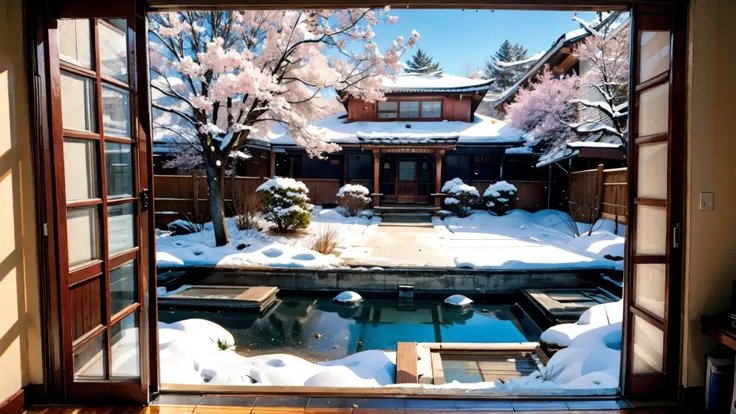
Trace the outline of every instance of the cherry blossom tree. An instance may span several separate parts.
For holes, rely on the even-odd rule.
[[[339,91],[342,96],[349,96],[371,102],[384,99],[380,89],[383,76],[395,76],[402,68],[400,60],[405,51],[418,40],[419,34],[414,30],[407,40],[400,36],[382,53],[373,39],[376,25],[396,23],[397,19],[386,9],[278,11],[192,11],[149,15],[154,124],[156,136],[179,140],[189,147],[181,153],[181,163],[194,163],[200,153],[208,182],[210,210],[217,246],[226,245],[229,239],[225,223],[223,188],[228,162],[231,158],[246,158],[245,142],[252,135],[265,136],[275,124],[287,130],[294,142],[305,149],[309,155],[318,157],[340,148],[322,139],[322,131],[308,124],[320,107],[323,91]]]
[[[629,69],[629,32],[627,27],[619,28],[609,34],[593,29],[586,23],[581,21],[584,27],[590,31],[591,35],[573,49],[573,54],[577,56],[584,71],[581,77],[575,74],[555,76],[547,65],[529,84],[519,89],[515,102],[507,106],[507,118],[512,126],[528,132],[533,132],[537,139],[551,145],[558,141],[576,137],[580,138],[590,134],[605,134],[614,136],[620,140],[626,154],[626,146],[628,106],[627,102]]]

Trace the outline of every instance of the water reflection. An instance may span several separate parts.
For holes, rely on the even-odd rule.
[[[279,302],[262,316],[240,311],[204,311],[162,310],[158,313],[162,322],[171,322],[191,318],[201,318],[210,320],[223,326],[235,336],[237,351],[244,355],[258,355],[270,353],[289,353],[315,362],[341,358],[359,351],[374,349],[395,350],[397,342],[453,342],[486,343],[539,341],[539,330],[516,305],[476,305],[464,309],[448,308],[438,300],[426,300],[416,301],[410,306],[399,305],[396,300],[368,299],[357,305],[337,304],[326,298],[284,297],[280,296]]]

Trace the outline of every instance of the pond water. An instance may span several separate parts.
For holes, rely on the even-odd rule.
[[[291,296],[279,294],[279,301],[263,314],[234,310],[196,310],[162,309],[158,312],[160,321],[169,323],[192,318],[207,319],[224,327],[235,336],[236,351],[245,356],[279,353],[288,353],[315,362],[338,359],[360,351],[376,349],[395,351],[397,342],[455,342],[478,343],[530,342],[539,340],[540,330],[518,305],[490,303],[486,304],[475,303],[471,306],[463,309],[452,308],[443,304],[442,299],[428,299],[416,300],[410,305],[401,304],[395,299],[369,298],[357,305],[334,303],[330,297]]]

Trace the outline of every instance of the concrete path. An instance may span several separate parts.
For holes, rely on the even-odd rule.
[[[455,267],[454,259],[447,255],[444,248],[444,243],[428,218],[401,219],[394,217],[383,222],[379,225],[377,234],[370,239],[365,246],[355,247],[346,249],[341,256],[349,265],[354,266],[406,267],[410,266]]]

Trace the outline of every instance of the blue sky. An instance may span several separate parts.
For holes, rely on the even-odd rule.
[[[418,46],[440,63],[446,73],[465,75],[469,67],[471,71],[482,68],[483,63],[495,52],[503,41],[508,38],[512,43],[519,43],[527,47],[530,55],[547,50],[560,35],[580,27],[578,23],[572,20],[573,12],[491,10],[438,10],[426,9],[422,10],[392,9],[391,14],[400,17],[395,25],[378,25],[375,29],[377,43],[383,51],[399,34],[408,39],[412,29],[416,29],[421,35],[418,45],[408,51],[403,60],[407,60],[415,53]],[[589,22],[595,17],[595,13],[583,12],[578,15]]]

